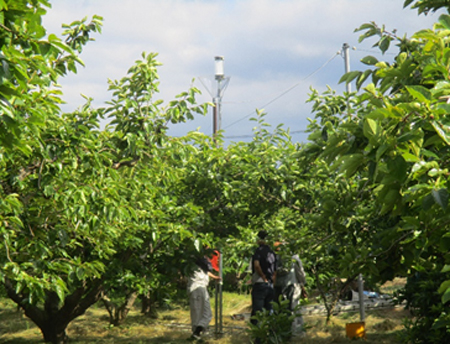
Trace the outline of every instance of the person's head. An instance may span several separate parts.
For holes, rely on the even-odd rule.
[[[258,239],[259,244],[260,243],[264,243],[268,235],[267,231],[263,230],[260,230],[257,235]]]

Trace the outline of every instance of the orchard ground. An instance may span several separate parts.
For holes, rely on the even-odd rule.
[[[187,343],[190,335],[190,326],[189,309],[187,303],[174,305],[171,309],[160,310],[157,319],[152,319],[141,314],[138,305],[130,312],[124,324],[118,327],[110,327],[108,321],[108,315],[105,309],[99,305],[91,308],[82,316],[73,321],[68,328],[68,333],[71,343],[77,344],[98,343],[108,344],[117,343],[151,344],[168,343]],[[224,334],[216,338],[214,334],[214,318],[211,324],[210,333],[205,337],[204,343],[231,344],[250,343],[250,338],[247,332],[248,327],[246,320],[233,320],[231,315],[246,313],[250,310],[250,295],[230,293],[224,293],[224,313],[223,318]],[[42,336],[38,328],[20,312],[10,300],[0,299],[0,343],[20,344],[31,343],[43,343]],[[307,329],[306,335],[301,339],[293,339],[291,343],[321,344],[330,343],[351,343],[355,341],[346,337],[345,324],[359,321],[359,313],[343,313],[333,317],[330,324],[325,325],[325,316],[304,316]],[[366,327],[367,335],[365,343],[400,343],[402,322],[410,314],[401,307],[394,308],[366,311]],[[396,289],[396,285],[390,283],[383,286],[382,292],[390,292]]]

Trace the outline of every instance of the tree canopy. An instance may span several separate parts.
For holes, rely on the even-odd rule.
[[[310,284],[323,289],[338,277],[349,281],[362,271],[373,285],[400,276],[414,278],[403,296],[408,300],[420,290],[439,295],[439,304],[414,304],[422,313],[414,327],[433,334],[434,343],[445,342],[450,324],[448,309],[450,294],[450,245],[449,184],[450,108],[449,59],[450,15],[442,14],[432,29],[421,30],[410,37],[400,37],[370,22],[360,26],[361,40],[377,38],[374,45],[384,53],[396,45],[399,51],[391,64],[369,55],[362,59],[368,70],[345,73],[340,82],[356,82],[357,92],[340,94],[330,89],[321,94],[311,89],[310,100],[314,117],[307,128],[310,134],[307,143],[296,143],[282,126],[271,128],[266,125],[264,111],[257,111],[253,120],[256,124],[252,142],[237,142],[224,147],[220,134],[213,139],[195,131],[179,138],[168,136],[166,127],[205,114],[210,104],[197,104],[195,87],[181,93],[166,103],[158,98],[159,84],[157,53],[143,53],[122,79],[108,81],[112,99],[102,108],[94,108],[90,98],[73,113],[63,113],[59,107],[64,98],[57,84],[58,78],[76,71],[82,49],[102,27],[99,15],[65,25],[64,39],[48,34],[40,21],[50,3],[45,0],[0,1],[0,233],[3,243],[0,253],[0,278],[8,296],[39,326],[47,343],[65,343],[67,325],[107,294],[174,293],[183,276],[189,273],[195,255],[203,254],[206,247],[219,247],[227,258],[226,271],[243,279],[258,229],[267,229],[272,241],[284,240],[289,251],[301,254]],[[424,13],[448,7],[447,1],[407,1],[403,4]],[[432,277],[438,284],[426,289],[421,282]],[[109,121],[106,129],[100,129],[101,118]]]

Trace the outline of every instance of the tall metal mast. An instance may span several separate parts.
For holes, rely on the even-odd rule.
[[[345,73],[351,72],[350,71],[350,60],[349,51],[350,47],[348,43],[344,43],[342,48],[345,62]],[[351,85],[348,81],[348,83],[346,83],[346,89],[349,94],[351,91]]]
[[[214,107],[213,110],[213,137],[215,138],[217,133],[221,127],[221,104],[222,98],[224,91],[228,84],[230,77],[225,77],[224,72],[224,56],[215,56],[215,70],[216,90],[215,95],[213,98]]]

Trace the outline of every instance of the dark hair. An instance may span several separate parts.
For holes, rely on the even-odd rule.
[[[258,238],[262,240],[264,240],[268,235],[268,233],[264,230],[262,230],[258,232]]]

